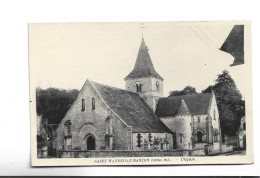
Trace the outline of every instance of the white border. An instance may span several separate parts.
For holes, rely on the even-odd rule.
[[[168,0],[164,1],[144,0],[131,0],[127,1],[117,0],[103,0],[89,1],[81,0],[77,1],[59,0],[55,1],[51,0],[38,1],[32,0],[2,0],[0,3],[0,18],[1,22],[0,43],[0,58],[1,68],[0,72],[1,80],[1,124],[0,171],[0,175],[61,175],[65,176],[76,175],[98,175],[102,176],[121,175],[149,175],[153,176],[170,175],[180,176],[181,175],[192,176],[197,175],[228,176],[241,176],[260,175],[260,145],[257,137],[260,133],[259,124],[260,126],[259,96],[260,84],[257,82],[260,74],[259,66],[260,52],[259,48],[260,30],[260,19],[259,12],[260,2],[257,0],[250,1],[246,0],[190,0],[176,1]],[[98,21],[159,21],[161,20],[165,21],[196,20],[252,20],[252,26],[253,46],[252,44],[253,66],[253,82],[254,108],[254,135],[255,165],[249,165],[188,166],[133,167],[92,167],[48,168],[34,168],[30,167],[30,139],[29,98],[28,54],[28,47],[27,24],[34,22],[75,22]]]

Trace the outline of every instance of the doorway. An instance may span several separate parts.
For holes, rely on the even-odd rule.
[[[87,150],[95,150],[96,145],[95,144],[95,138],[91,135],[90,134],[87,138],[87,142],[86,140],[87,144]]]
[[[202,133],[203,132],[199,131],[197,133],[197,142],[201,143],[202,141]]]

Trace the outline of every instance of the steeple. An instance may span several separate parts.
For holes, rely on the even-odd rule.
[[[183,97],[180,102],[180,105],[177,112],[177,115],[189,115],[190,113],[190,112],[184,100],[183,101]]]
[[[136,61],[134,68],[125,78],[125,80],[130,79],[139,78],[150,77],[154,77],[158,79],[163,80],[163,78],[156,72],[151,60],[148,50],[148,47],[147,47],[143,38],[142,36],[141,46],[140,44],[140,46]]]
[[[163,79],[155,70],[153,65],[148,51],[148,47],[146,45],[143,36],[142,38],[141,44],[140,46],[136,60],[134,68],[125,78],[125,89],[136,93],[144,100],[153,111],[155,111],[157,104],[158,101],[160,97],[163,97]]]

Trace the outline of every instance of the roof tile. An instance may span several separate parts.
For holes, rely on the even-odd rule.
[[[148,50],[148,49],[144,41],[144,39],[143,38],[139,49],[139,50],[134,68],[125,78],[125,80],[130,79],[136,78],[140,78],[152,76],[159,79],[163,80],[163,78],[156,72],[151,60]]]
[[[107,105],[122,119],[128,124],[126,125],[132,126],[133,132],[152,133],[168,133],[170,132],[156,116],[149,107],[138,94],[125,90],[112,87],[94,82],[90,82],[94,88],[101,96]]]
[[[212,94],[208,93],[204,93],[202,94],[197,94],[178,96],[174,96],[170,97],[160,98],[158,102],[157,107],[155,114],[159,117],[169,117],[174,116],[179,113],[178,112],[178,111],[182,97],[185,102],[189,110],[192,115],[201,115],[206,114],[208,113],[208,109],[211,97]]]

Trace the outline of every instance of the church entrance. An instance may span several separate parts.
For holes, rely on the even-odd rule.
[[[197,133],[197,142],[201,143],[202,141],[202,133],[203,132],[199,131]]]
[[[95,150],[96,145],[95,144],[95,138],[91,135],[90,134],[87,138],[86,143],[87,141],[87,150]]]

